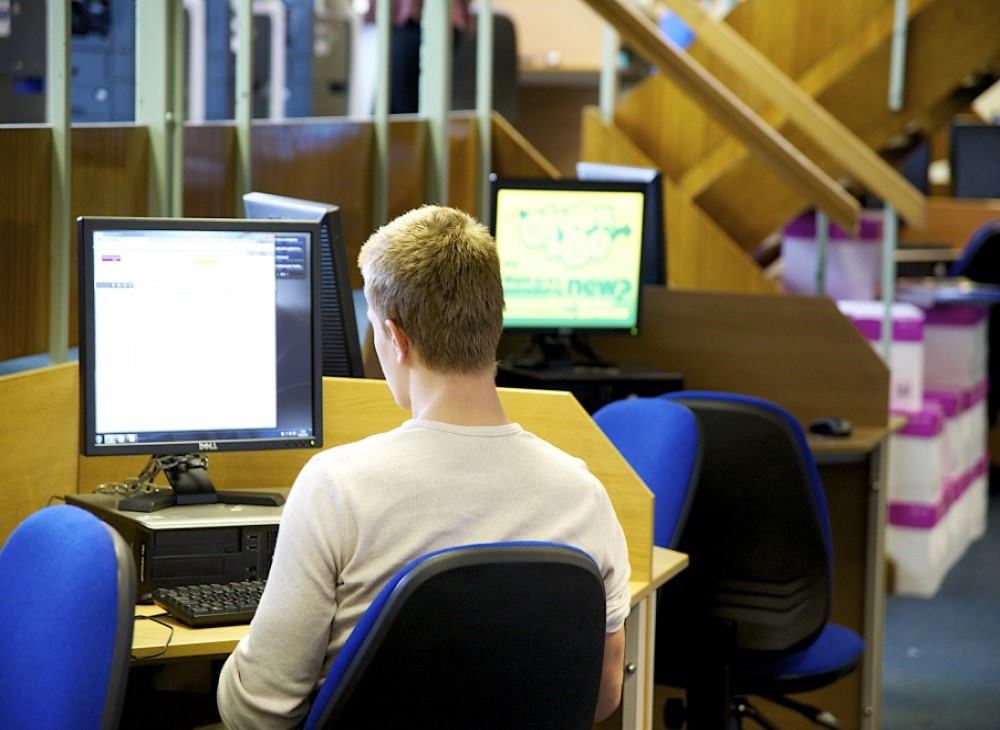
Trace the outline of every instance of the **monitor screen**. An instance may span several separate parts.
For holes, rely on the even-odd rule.
[[[639,325],[641,270],[647,187],[641,182],[528,179],[507,179],[491,176],[492,217],[490,226],[498,246],[505,297],[504,329],[508,331],[579,333],[588,331],[635,332]]]
[[[362,355],[343,233],[341,211],[336,205],[259,192],[248,192],[243,197],[246,218],[317,220],[321,225],[320,278],[321,286],[322,374],[326,376],[353,377],[364,377]]]
[[[319,348],[319,224],[309,221],[271,221],[82,217],[77,220],[80,261],[80,339],[82,451],[87,456],[125,454],[180,455],[232,450],[314,448],[322,445],[322,385]]]

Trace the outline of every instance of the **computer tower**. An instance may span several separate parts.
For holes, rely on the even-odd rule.
[[[206,504],[175,506],[149,513],[121,511],[117,509],[121,496],[110,494],[66,494],[66,502],[92,512],[118,531],[131,547],[137,571],[137,600],[148,600],[154,588],[206,583],[219,583],[266,578],[271,565],[282,507],[258,505]]]

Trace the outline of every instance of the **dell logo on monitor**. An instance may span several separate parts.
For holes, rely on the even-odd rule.
[[[219,447],[217,442],[211,441],[204,442],[199,442],[198,447],[199,451],[203,452],[206,451],[218,451]]]

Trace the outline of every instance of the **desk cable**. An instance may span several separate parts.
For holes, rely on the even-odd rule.
[[[166,640],[163,645],[162,649],[154,653],[141,656],[135,654],[131,654],[131,660],[144,660],[153,659],[161,656],[166,653],[171,644],[174,633],[174,627],[159,618],[170,615],[166,612],[153,615],[135,615],[133,620],[148,620],[166,628],[169,632]]]

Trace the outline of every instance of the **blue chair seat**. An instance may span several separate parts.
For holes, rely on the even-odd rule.
[[[794,653],[758,662],[739,663],[736,668],[735,692],[748,694],[794,693],[814,690],[827,685],[854,670],[863,655],[864,645],[860,636],[848,628],[835,624],[826,624],[816,640],[803,649]]]

